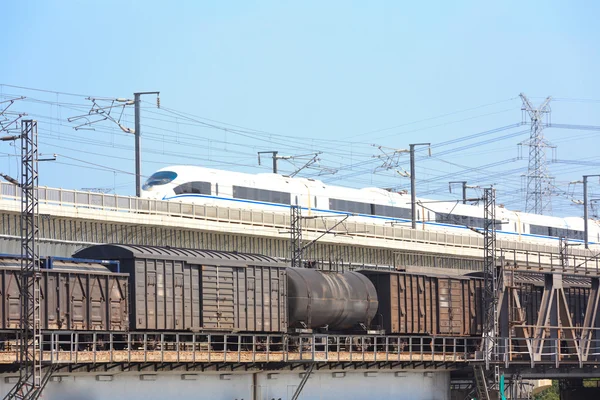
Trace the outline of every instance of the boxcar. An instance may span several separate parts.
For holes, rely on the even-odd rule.
[[[481,335],[482,327],[481,293],[482,285],[482,280],[465,277],[454,277],[394,272],[372,271],[365,270],[360,272],[365,274],[374,284],[378,294],[379,306],[377,314],[374,320],[374,325],[379,324],[388,334],[464,336]]]
[[[124,331],[129,329],[128,294],[128,275],[117,272],[119,263],[57,258],[46,258],[41,260],[41,276],[40,285],[42,330]],[[0,288],[1,292],[0,329],[11,330],[19,328],[21,310],[19,277],[21,264],[21,259],[16,256],[1,256],[0,261]]]
[[[76,252],[76,257],[100,259],[119,260],[122,271],[129,273],[131,292],[131,330],[143,330],[245,332],[286,332],[288,327],[287,308],[287,284],[286,265],[272,258],[259,255],[177,248],[125,245],[95,245]]]

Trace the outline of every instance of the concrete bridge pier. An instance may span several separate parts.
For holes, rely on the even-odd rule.
[[[48,384],[43,394],[45,400],[159,400],[170,399],[185,400],[189,399],[232,400],[290,400],[300,381],[303,371],[287,371],[233,372],[185,372],[179,371],[142,373],[138,372],[98,373],[56,373]],[[391,399],[398,400],[450,400],[450,372],[446,371],[354,370],[321,370],[312,372],[299,399],[304,400],[330,400],[334,399],[363,400]],[[1,374],[0,379],[0,395],[4,396],[16,382],[17,374]]]

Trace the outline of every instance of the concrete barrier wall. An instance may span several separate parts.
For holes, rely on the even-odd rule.
[[[151,373],[81,374],[64,374],[58,373],[52,378],[43,394],[45,400],[157,400],[172,399],[185,400],[189,399],[232,400],[287,400],[291,398],[302,377],[298,371],[288,371],[276,372],[257,372],[254,378],[252,372],[222,373],[165,372],[157,374]],[[444,371],[437,372],[363,371],[328,371],[313,372],[300,396],[300,400],[330,400],[334,399],[357,400],[376,400],[380,399],[409,400],[450,400],[450,372]],[[14,384],[16,374],[8,375],[0,375],[0,393],[3,397]]]

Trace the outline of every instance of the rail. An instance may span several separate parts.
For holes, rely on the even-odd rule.
[[[40,187],[38,194],[39,204],[66,208],[89,209],[114,212],[168,216],[265,227],[280,229],[288,229],[290,225],[288,210],[280,212],[242,209],[184,203],[180,202],[145,199],[134,197],[44,187]],[[401,226],[386,226],[363,222],[351,222],[331,231],[336,234],[354,237],[375,238],[398,241],[403,241],[441,246],[479,249],[483,247],[483,237],[466,229],[464,234],[431,231],[426,229],[413,229]],[[517,240],[503,240],[498,240],[498,247],[521,252],[529,252],[534,251],[551,253],[556,251],[556,245],[527,243]],[[327,231],[336,222],[331,219],[309,219],[303,222],[303,231],[321,233]],[[20,201],[20,190],[17,186],[0,181],[0,200]],[[571,253],[585,257],[589,252],[577,249],[571,249]]]
[[[177,333],[108,333],[88,332],[84,333],[62,332],[44,333],[40,357],[45,364],[153,363],[247,363],[346,362],[464,363],[472,359],[481,339],[458,337],[446,337],[442,338],[421,336],[407,337],[382,336],[308,335],[295,336],[285,335]],[[1,342],[0,351],[0,364],[18,363],[18,347],[15,339]]]

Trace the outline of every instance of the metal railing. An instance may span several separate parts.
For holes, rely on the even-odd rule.
[[[88,333],[54,332],[45,334],[41,347],[41,360],[47,364],[147,363],[246,363],[281,362],[288,363],[309,361],[314,362],[347,362],[464,363],[472,360],[480,343],[480,338],[446,337],[441,338],[421,336],[407,337],[384,336],[308,335],[301,336],[254,334],[147,333]],[[17,341],[0,342],[0,363],[16,363],[18,351]]]
[[[44,364],[60,364],[169,363],[218,363],[231,364],[317,362],[340,363],[367,363],[376,362],[438,365],[480,363],[485,362],[482,337],[389,336],[359,335],[218,334],[200,333],[115,333],[93,332],[44,332],[38,356]],[[579,336],[575,340],[562,337],[544,338],[498,338],[490,363],[508,367],[534,368],[547,366],[558,367],[565,366],[569,367],[600,366],[600,338],[584,335],[584,340]],[[0,364],[18,364],[19,347],[15,336],[5,336],[0,342]]]
[[[248,225],[282,229],[288,229],[290,225],[288,209],[279,212],[242,209],[138,198],[134,197],[44,187],[40,187],[38,194],[40,204],[66,208],[88,209],[105,211],[152,215],[159,215]],[[332,233],[353,237],[375,238],[398,241],[403,241],[441,246],[479,249],[483,247],[483,240],[481,236],[466,229],[464,234],[433,231],[426,229],[412,229],[408,227],[349,221],[344,226],[333,230]],[[522,252],[535,251],[551,253],[556,251],[556,245],[527,243],[517,240],[498,240],[498,247]],[[309,219],[303,222],[303,231],[323,233],[336,222],[331,219]],[[0,200],[9,200],[20,201],[20,189],[14,185],[0,181]],[[571,254],[584,256],[589,253],[582,250],[572,249]]]
[[[600,258],[598,253],[585,255],[569,254],[564,261],[557,252],[527,251],[503,248],[498,250],[499,259],[507,266],[514,271],[535,272],[562,272],[587,275],[600,275]]]
[[[520,338],[513,337],[509,338],[496,338],[497,347],[491,356],[491,364],[499,364],[504,367],[519,366],[530,368],[550,366],[557,368],[562,366],[569,367],[600,366],[600,339],[590,339],[585,342],[580,339],[574,341],[563,338]],[[478,352],[471,361],[484,363],[485,359],[483,352]],[[588,349],[583,349],[584,344]]]

